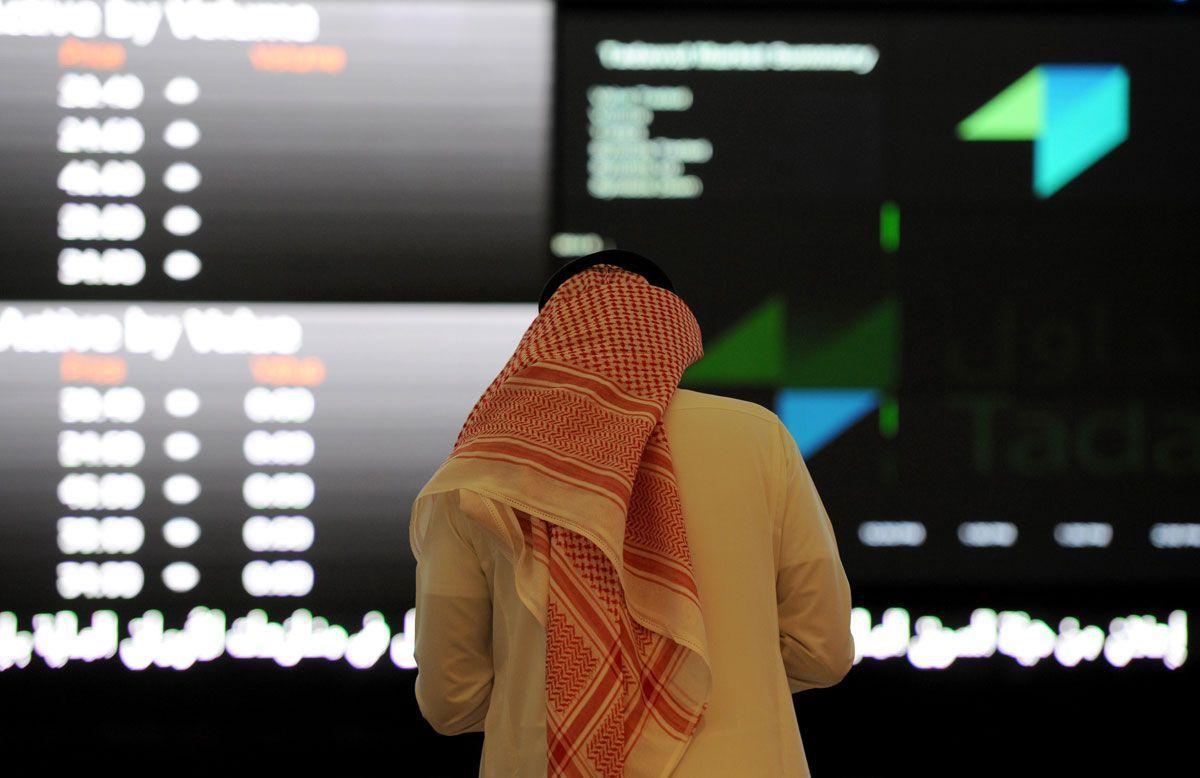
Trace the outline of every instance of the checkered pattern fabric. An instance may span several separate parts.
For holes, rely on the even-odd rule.
[[[600,264],[567,279],[552,296],[522,338],[514,354],[472,409],[448,458],[492,487],[485,493],[511,507],[519,525],[523,569],[538,568],[549,589],[543,622],[546,627],[547,756],[549,776],[660,776],[671,772],[703,717],[711,683],[703,624],[671,453],[661,418],[685,369],[703,354],[700,327],[683,299],[616,265]],[[590,505],[595,521],[563,512],[564,494],[569,504]],[[499,494],[494,486],[500,478],[507,487]]]

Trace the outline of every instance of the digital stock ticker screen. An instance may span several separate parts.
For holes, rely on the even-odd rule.
[[[1164,583],[1166,593],[1196,584],[1200,362],[1194,234],[1199,220],[1188,199],[1200,168],[1200,150],[1177,135],[1200,117],[1196,101],[1197,26],[1164,16],[922,12],[752,15],[733,12],[634,13],[598,9],[561,18],[557,96],[556,201],[559,246],[637,245],[666,263],[686,299],[696,300],[707,354],[684,378],[713,391],[756,388],[792,430],[839,529],[840,548],[852,581],[864,585],[1031,586],[1030,599],[1047,602],[1052,589]],[[908,612],[895,610],[904,637],[875,644],[887,626],[863,616],[861,650],[889,653],[908,643]],[[935,648],[919,662],[942,664],[970,641],[926,620]],[[1186,616],[1165,598],[1144,603],[1184,641]],[[1050,660],[1068,635],[1042,623],[1037,650]],[[1004,614],[974,612],[989,634]]]
[[[521,299],[545,270],[545,154],[548,126],[550,9],[532,4],[439,4],[396,2],[246,3],[201,1],[118,2],[6,2],[0,12],[0,177],[0,231],[16,255],[0,268],[0,286],[8,295],[46,299],[361,300]]]
[[[1121,11],[933,6],[662,8],[533,2],[239,2],[216,0],[0,0],[0,695],[31,704],[49,689],[175,691],[216,716],[211,690],[247,704],[262,687],[302,708],[312,690],[366,700],[347,721],[382,727],[396,708],[412,729],[413,565],[406,528],[411,499],[448,452],[464,418],[533,319],[542,282],[564,260],[610,246],[640,251],[662,265],[699,318],[706,350],[680,385],[758,402],[780,415],[799,445],[833,523],[855,597],[856,666],[841,692],[844,714],[866,704],[876,689],[935,683],[909,729],[947,711],[964,688],[1007,718],[1018,708],[1002,687],[1049,705],[1060,693],[1107,695],[1131,711],[1160,691],[1193,688],[1187,640],[1200,578],[1200,326],[1194,188],[1200,177],[1200,25],[1165,6]],[[800,722],[832,739],[832,723]]]

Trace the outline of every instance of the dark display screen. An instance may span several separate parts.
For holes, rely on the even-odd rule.
[[[522,300],[545,271],[546,150],[549,122],[551,8],[541,4],[364,2],[305,3],[121,2],[5,3],[0,14],[0,231],[4,241],[0,295],[38,299],[335,300]]]
[[[695,307],[706,338],[706,358],[684,376],[695,387],[754,396],[780,413],[799,443],[837,525],[851,578],[863,582],[1065,582],[1197,580],[1200,557],[1200,322],[1195,238],[1200,221],[1190,195],[1200,174],[1200,147],[1181,139],[1200,116],[1197,24],[1165,15],[941,13],[644,13],[593,10],[560,18],[556,203],[559,246],[621,245],[659,258]]]

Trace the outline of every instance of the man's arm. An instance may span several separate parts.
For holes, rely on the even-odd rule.
[[[830,686],[841,680],[853,665],[854,643],[850,628],[851,592],[840,558],[831,523],[794,439],[781,421],[778,426],[783,453],[782,476],[783,489],[777,519],[780,532],[776,585],[781,651],[791,692]]]
[[[493,677],[491,642],[491,591],[473,546],[461,523],[470,520],[458,514],[456,494],[439,496],[422,537],[416,575],[415,656],[418,667],[415,691],[421,713],[437,732],[447,735],[483,730],[483,723],[489,706]]]

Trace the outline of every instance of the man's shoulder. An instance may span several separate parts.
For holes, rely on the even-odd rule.
[[[705,412],[715,414],[739,414],[745,417],[752,417],[773,426],[779,423],[779,418],[773,411],[759,404],[749,401],[731,397],[682,388],[677,388],[667,409],[669,413],[688,412]]]

